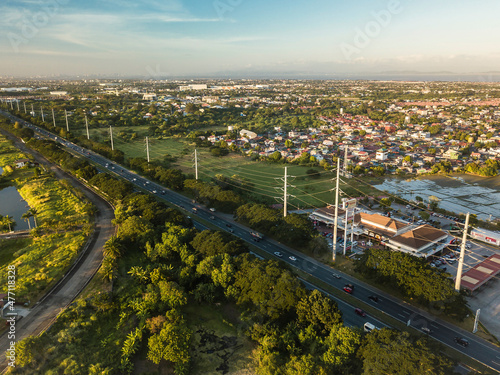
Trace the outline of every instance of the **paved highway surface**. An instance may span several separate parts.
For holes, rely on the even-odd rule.
[[[348,283],[354,285],[353,297],[426,334],[446,345],[466,355],[471,357],[493,369],[500,372],[500,348],[472,334],[427,313],[391,297],[360,281],[335,270],[273,240],[264,238],[258,242],[251,234],[249,229],[223,217],[216,212],[212,212],[200,205],[192,203],[190,199],[150,181],[123,167],[116,164],[100,155],[86,149],[2,111],[1,112],[13,121],[17,121],[48,138],[58,142],[73,152],[89,159],[103,169],[109,170],[129,181],[135,185],[185,210],[191,211],[196,208],[190,215],[198,228],[197,217],[211,223],[220,229],[230,232],[291,266],[311,274],[322,281],[341,290]],[[361,326],[366,322],[372,322],[377,328],[384,325],[370,317],[362,318],[354,313],[354,307],[346,304],[338,298],[332,297],[342,309],[346,323],[352,325]],[[460,346],[455,341],[456,337],[465,338],[470,344],[466,347]],[[378,302],[368,298],[371,296],[378,296]],[[276,256],[274,252],[279,252],[282,256]]]

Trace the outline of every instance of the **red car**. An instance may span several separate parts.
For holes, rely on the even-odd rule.
[[[355,308],[355,313],[363,317],[367,316],[366,315],[366,314],[363,310],[359,308]]]
[[[352,294],[354,289],[354,286],[351,284],[346,284],[343,288],[344,291],[350,294]]]

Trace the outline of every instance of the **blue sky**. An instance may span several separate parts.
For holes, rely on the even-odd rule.
[[[497,21],[500,5],[499,0],[445,0],[433,1],[385,0],[312,0],[308,1],[284,0],[134,0],[81,1],[71,0],[8,0],[1,3],[0,44],[0,76],[66,75],[93,74],[161,77],[186,76],[249,75],[268,74],[325,75],[372,74],[389,71],[418,71],[425,72],[448,71],[461,74],[500,71],[500,25]]]

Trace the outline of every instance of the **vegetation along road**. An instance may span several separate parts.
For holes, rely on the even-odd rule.
[[[34,151],[29,149],[19,140],[9,134],[2,131],[5,136],[12,140],[21,151],[32,154],[39,163],[47,165],[55,174],[57,178],[69,180],[73,186],[82,191],[97,208],[95,227],[95,232],[90,241],[86,246],[85,251],[72,268],[55,287],[51,292],[47,295],[32,309],[28,315],[16,324],[16,341],[18,342],[27,336],[39,334],[51,324],[64,307],[70,304],[91,279],[100,266],[103,257],[102,250],[104,243],[113,235],[115,230],[111,222],[114,217],[113,209],[110,204],[90,190],[77,180],[64,172],[56,166],[52,165],[41,155]],[[0,338],[0,351],[2,355],[0,365],[0,370],[4,370],[7,365],[5,353],[9,348],[6,332]]]
[[[249,229],[226,219],[217,213],[212,212],[198,204],[198,209],[193,216],[194,222],[199,218],[205,222],[209,222],[223,230],[229,230],[228,224],[232,225],[233,230],[232,234],[271,254],[275,255],[278,250],[281,255],[280,259],[288,264],[314,276],[323,282],[341,291],[345,281],[356,285],[356,290],[353,296],[356,300],[361,301],[381,311],[395,319],[407,324],[418,330],[427,328],[433,338],[451,348],[475,359],[496,371],[500,371],[500,365],[497,361],[500,356],[497,347],[457,327],[447,323],[436,317],[423,312],[387,295],[368,285],[339,272],[340,279],[333,277],[330,268],[275,241],[265,238],[257,242],[252,241],[252,237],[249,233]],[[161,186],[138,175],[121,166],[117,166],[111,161],[93,152],[90,152],[65,140],[58,139],[54,135],[23,121],[23,124],[44,135],[57,141],[77,153],[90,159],[95,163],[127,180],[131,183],[148,191],[159,198],[164,199],[179,207],[189,210],[193,206],[190,199],[170,190],[164,190]],[[461,347],[454,341],[454,337],[465,337],[472,344],[468,347]],[[382,297],[379,301],[375,302],[368,297],[375,294]],[[351,310],[351,316],[355,313]]]

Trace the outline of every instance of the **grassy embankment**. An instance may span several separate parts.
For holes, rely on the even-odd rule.
[[[91,227],[89,213],[89,203],[65,181],[58,181],[46,173],[34,178],[34,169],[20,169],[13,172],[4,183],[16,186],[20,194],[30,207],[37,210],[36,218],[38,226],[31,238],[20,240],[0,240],[0,285],[7,285],[7,266],[16,265],[16,301],[34,301],[41,297],[66,271],[75,259],[90,232]],[[8,164],[22,156],[8,141],[0,136],[0,164]]]

